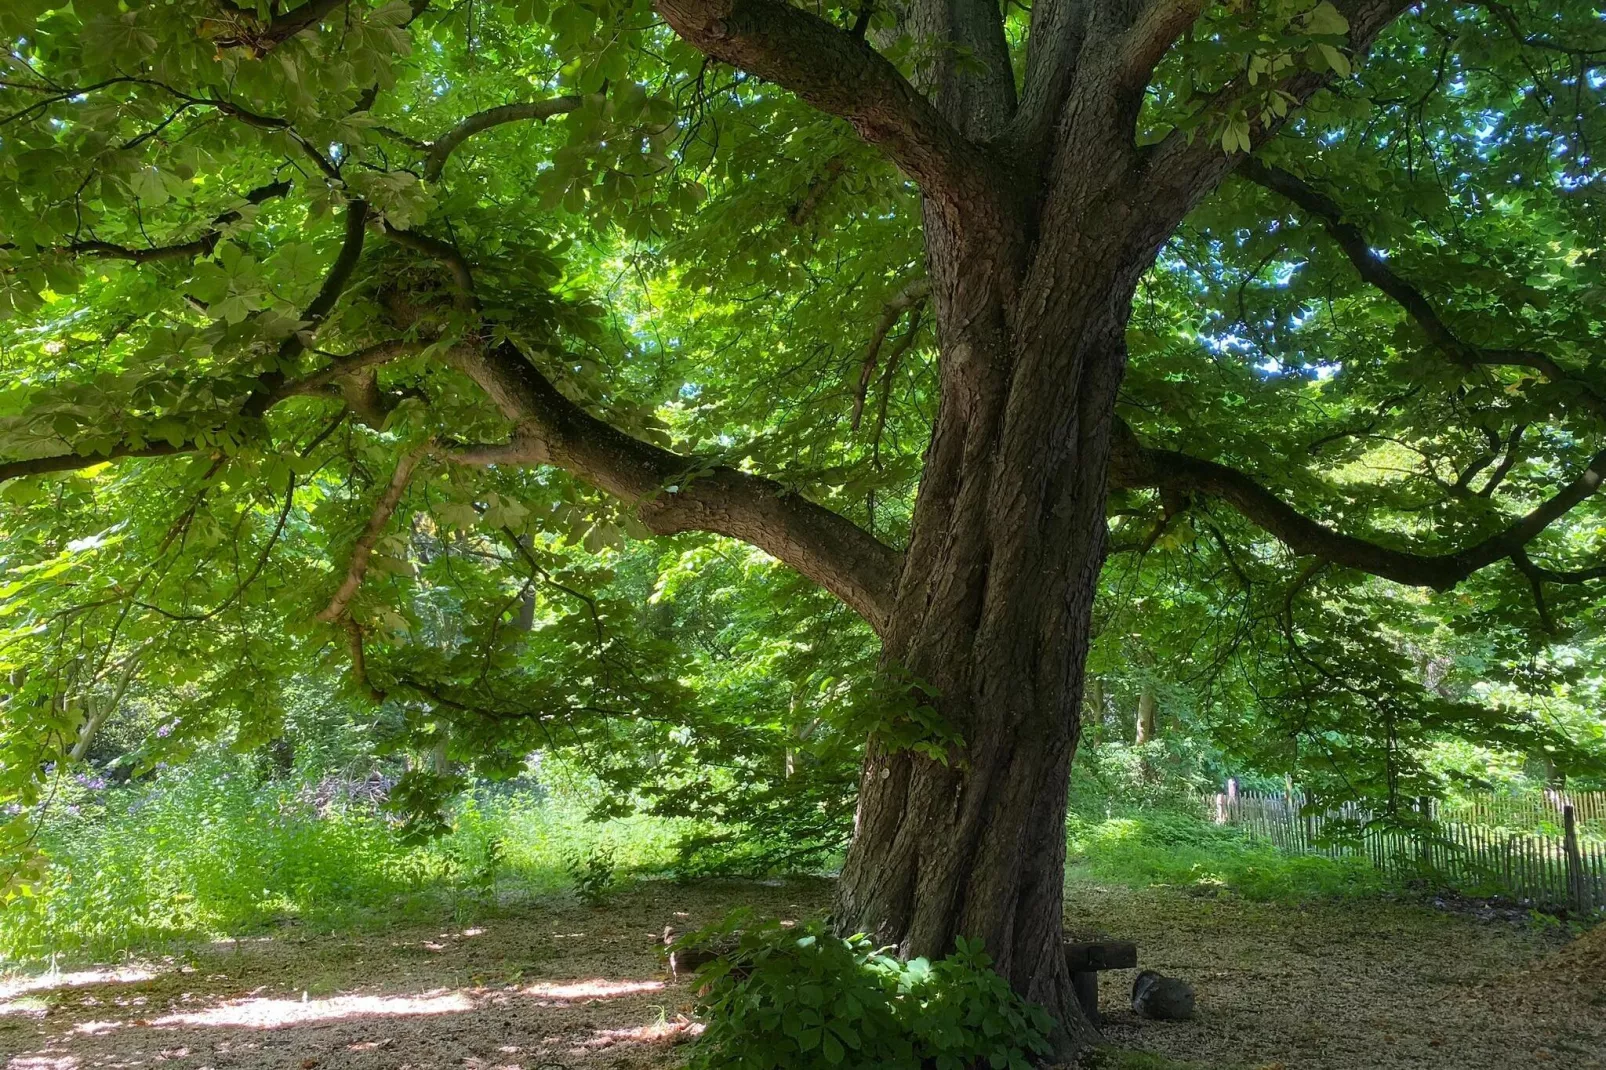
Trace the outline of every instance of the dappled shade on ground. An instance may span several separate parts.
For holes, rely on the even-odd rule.
[[[645,882],[598,910],[557,898],[465,924],[316,937],[290,928],[266,940],[221,943],[149,968],[70,973],[0,986],[0,1052],[7,1070],[80,1070],[129,1067],[358,1070],[618,1068],[640,1070],[678,1065],[693,1033],[691,989],[666,978],[656,949],[666,921],[686,930],[713,921],[738,904],[781,917],[818,913],[830,902],[828,882],[801,881],[782,884]],[[1137,939],[1143,964],[1185,977],[1199,987],[1200,1015],[1189,1023],[1140,1022],[1125,1004],[1132,970],[1104,974],[1101,1003],[1110,1039],[1207,1069],[1281,1066],[1291,1070],[1410,1067],[1480,1070],[1606,1067],[1606,929],[1562,947],[1556,933],[1373,901],[1262,905],[1203,889],[1133,889],[1073,879],[1067,922]]]

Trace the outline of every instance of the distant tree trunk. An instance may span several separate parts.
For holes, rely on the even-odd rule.
[[[116,686],[110,695],[87,693],[82,700],[86,716],[80,729],[79,736],[69,754],[69,761],[77,762],[85,759],[105,722],[120,706],[135,678],[140,661],[146,651],[143,647],[130,654],[124,664]]]
[[[1141,687],[1137,710],[1135,737],[1136,744],[1141,745],[1151,741],[1157,737],[1157,699],[1153,685],[1145,682]]]
[[[1087,708],[1091,716],[1092,723],[1102,732],[1105,726],[1106,715],[1105,710],[1105,695],[1102,677],[1096,675],[1091,677],[1088,686]]]
[[[533,581],[527,584],[520,597],[519,612],[516,623],[517,629],[524,632],[532,631],[534,626],[536,607],[536,594]],[[528,534],[518,536],[518,541],[527,553],[530,551],[532,543]]]
[[[110,711],[110,704],[103,699],[91,694],[80,700],[85,716],[80,728],[78,737],[68,756],[71,762],[79,762],[85,759]]]

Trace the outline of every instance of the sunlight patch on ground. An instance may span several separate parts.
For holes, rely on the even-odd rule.
[[[633,1028],[607,1029],[598,1030],[571,1049],[574,1055],[622,1044],[677,1044],[694,1038],[702,1032],[704,1026],[681,1016],[673,1020],[657,1022]]]
[[[606,999],[659,991],[665,987],[665,981],[613,981],[602,979],[557,983],[545,983],[528,986],[522,992],[542,999],[569,1000]]]
[[[121,1022],[95,1020],[82,1022],[73,1026],[72,1033],[92,1036],[110,1032],[121,1027]]]
[[[26,1055],[13,1057],[6,1065],[8,1070],[75,1070],[80,1064],[76,1056],[68,1055],[57,1056],[45,1055]]]
[[[169,1015],[152,1021],[154,1026],[205,1026],[270,1029],[370,1016],[422,1016],[464,1012],[474,1009],[474,1003],[463,993],[438,991],[414,996],[344,996],[313,1000],[245,999],[202,1011]]]
[[[0,1000],[11,999],[24,993],[47,989],[84,986],[96,984],[131,983],[149,980],[156,976],[153,972],[139,968],[109,968],[77,971],[64,973],[47,973],[29,977],[15,977],[0,979]]]

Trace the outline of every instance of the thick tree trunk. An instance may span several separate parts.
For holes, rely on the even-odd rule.
[[[1078,1010],[1061,949],[1068,774],[1079,735],[1079,711],[1094,592],[1104,553],[1106,475],[1115,392],[1125,365],[1124,333],[1134,272],[1130,264],[1088,262],[1086,278],[1058,286],[1050,305],[1027,313],[1016,296],[1008,248],[960,256],[928,212],[928,264],[937,301],[943,374],[941,398],[886,649],[886,662],[935,690],[938,712],[966,741],[950,765],[869,741],[863,769],[854,839],[840,880],[837,924],[846,931],[864,931],[908,955],[944,956],[959,936],[982,939],[997,968],[1023,995],[1049,1008],[1064,1025],[1061,1051],[1074,1050],[1093,1034]]]

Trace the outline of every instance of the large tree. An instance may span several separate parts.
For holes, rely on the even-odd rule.
[[[943,955],[959,935],[981,939],[1017,990],[1056,1012],[1067,1049],[1087,1035],[1061,954],[1064,816],[1096,587],[1115,525],[1143,551],[1184,518],[1223,504],[1304,559],[1299,586],[1330,567],[1442,592],[1497,564],[1530,587],[1548,628],[1546,590],[1599,578],[1588,505],[1604,474],[1598,369],[1600,190],[1592,154],[1606,37],[1588,5],[1325,0],[1209,5],[1193,0],[911,0],[840,7],[757,0],[472,4],[308,0],[301,5],[27,0],[0,13],[9,53],[0,130],[8,368],[0,480],[11,481],[11,538],[34,545],[26,587],[121,543],[122,567],[33,610],[25,630],[95,685],[165,649],[174,684],[263,664],[271,599],[343,635],[353,675],[369,693],[512,719],[505,702],[441,689],[415,660],[373,664],[392,629],[370,573],[411,574],[405,538],[481,525],[500,537],[498,555],[574,604],[573,645],[595,655],[587,702],[547,695],[573,712],[671,701],[672,681],[609,666],[599,606],[531,537],[556,524],[600,546],[621,526],[643,536],[705,531],[752,543],[839,598],[874,630],[893,695],[867,744],[835,920],[912,955]],[[35,672],[33,703],[7,709],[66,734],[82,721],[57,673]],[[236,669],[201,669],[218,645],[172,634],[223,628]],[[1374,488],[1362,481],[1394,459],[1412,471]],[[43,752],[12,748],[12,775]],[[101,530],[110,502],[126,526]]]

